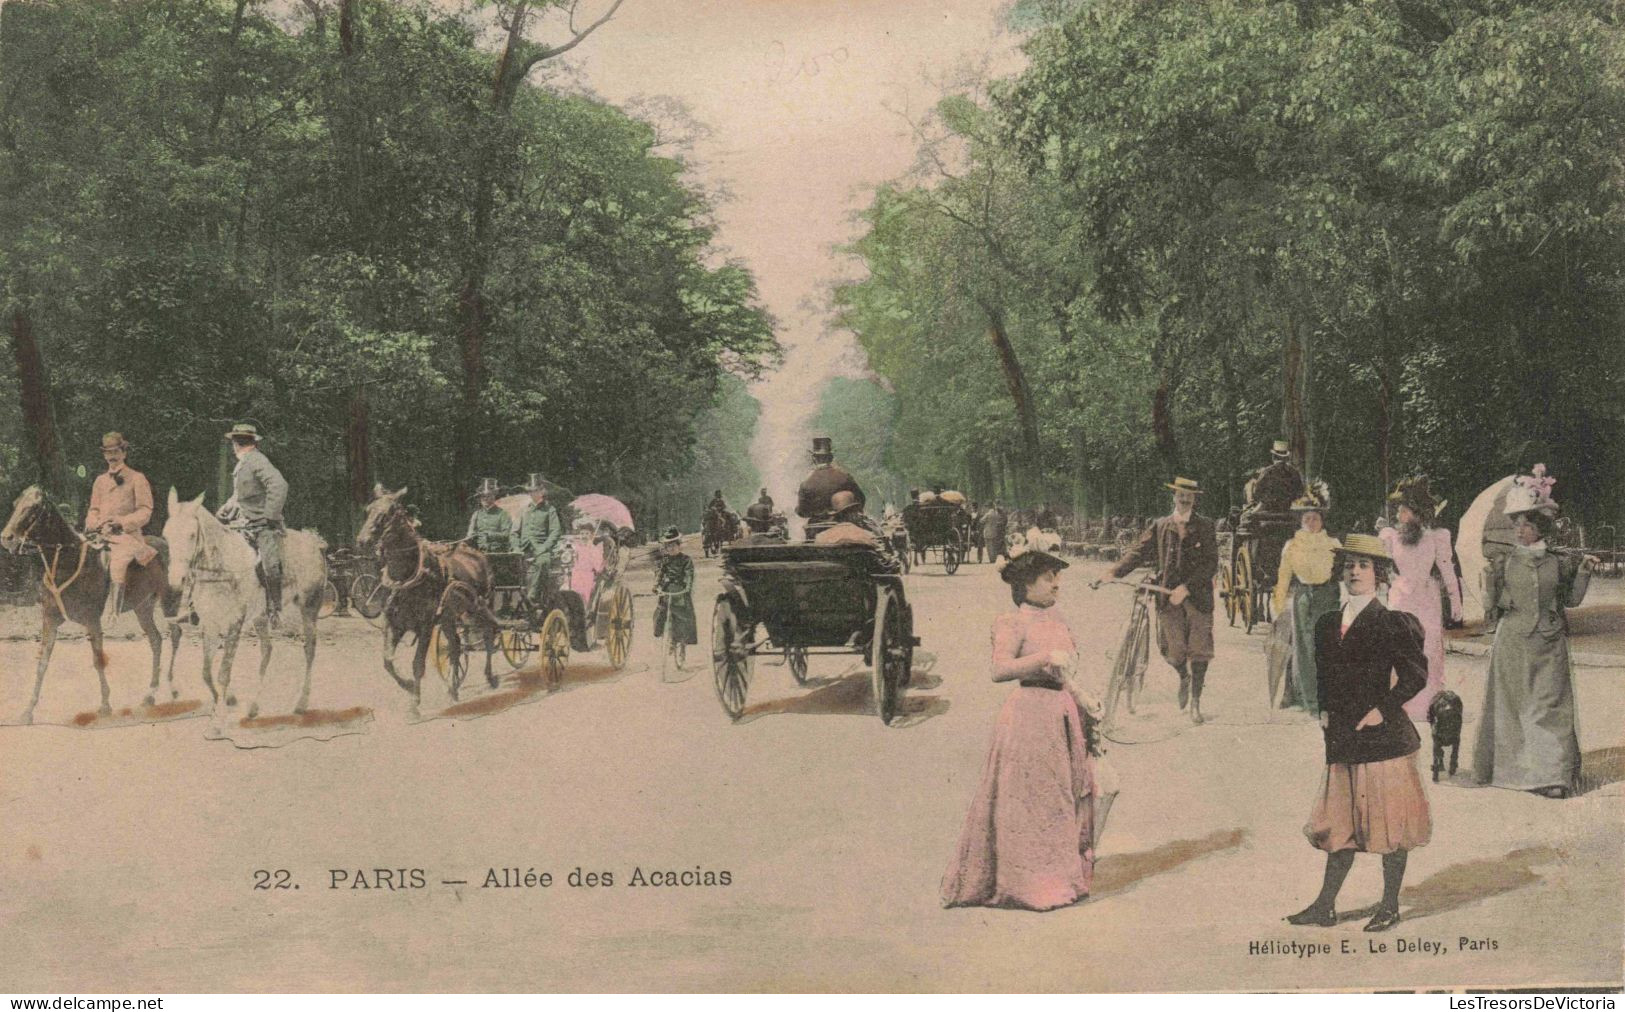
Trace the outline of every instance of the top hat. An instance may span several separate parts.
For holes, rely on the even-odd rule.
[[[523,491],[530,492],[540,491],[547,492],[547,483],[543,475],[538,472],[530,472],[527,477],[527,481]]]
[[[832,438],[825,436],[813,437],[812,444],[812,453],[815,457],[822,456],[828,456],[833,457]]]
[[[1508,516],[1526,512],[1540,512],[1550,516],[1556,516],[1561,508],[1551,497],[1551,489],[1555,484],[1555,478],[1547,477],[1545,464],[1534,464],[1532,475],[1518,476],[1507,490],[1504,502],[1504,511]]]
[[[1272,456],[1279,457],[1289,457],[1291,453],[1289,445],[1285,440],[1274,440],[1271,450]]]
[[[1164,487],[1174,491],[1184,491],[1191,492],[1195,494],[1203,494],[1197,481],[1183,477],[1177,477],[1170,483],[1165,483]]]
[[[129,450],[131,446],[119,431],[109,431],[101,437],[101,449],[105,451],[114,449]]]
[[[1340,554],[1392,561],[1392,557],[1384,543],[1376,536],[1359,533],[1350,533],[1335,551]]]
[[[665,545],[670,544],[679,544],[681,540],[681,535],[677,526],[674,525],[667,528],[661,539],[661,544]]]
[[[257,443],[262,439],[255,425],[251,423],[237,423],[226,433],[224,438],[236,440],[246,439]]]
[[[476,497],[495,497],[501,495],[501,490],[498,481],[494,478],[486,477],[481,480],[475,491]]]

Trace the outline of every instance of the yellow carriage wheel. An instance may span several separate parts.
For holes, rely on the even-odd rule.
[[[499,635],[499,643],[502,653],[510,668],[517,670],[525,666],[529,660],[529,655],[537,650],[533,634],[526,630],[514,629],[502,629]]]
[[[1254,606],[1252,556],[1251,547],[1244,545],[1238,552],[1234,566],[1233,577],[1233,589],[1240,617],[1246,631],[1250,632],[1257,619]]]
[[[609,602],[609,610],[606,633],[606,649],[611,666],[618,670],[625,666],[629,658],[634,629],[634,609],[632,594],[624,587],[616,589]]]
[[[539,634],[542,672],[546,689],[550,692],[555,691],[561,686],[564,673],[568,665],[571,646],[569,622],[563,609],[554,609],[547,615]]]

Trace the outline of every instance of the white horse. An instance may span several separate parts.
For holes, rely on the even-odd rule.
[[[203,678],[217,704],[223,696],[227,707],[237,705],[229,687],[236,648],[245,623],[253,627],[260,646],[259,682],[246,715],[251,720],[259,714],[259,697],[274,646],[265,609],[265,594],[256,573],[256,552],[246,539],[229,530],[202,506],[203,495],[183,503],[171,487],[164,536],[169,546],[169,581],[172,588],[187,595],[200,623],[203,640]],[[296,609],[302,624],[305,661],[304,681],[294,713],[303,713],[308,703],[316,641],[315,624],[327,577],[323,539],[310,531],[287,531],[283,544],[284,569],[283,602],[285,613]],[[223,645],[218,692],[210,673],[215,648]]]

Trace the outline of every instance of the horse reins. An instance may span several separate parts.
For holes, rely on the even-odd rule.
[[[69,617],[61,594],[71,587],[83,573],[90,545],[89,540],[74,534],[80,543],[79,559],[75,570],[65,583],[57,583],[57,576],[61,552],[65,546],[61,544],[54,545],[51,559],[47,561],[45,555],[45,546],[29,538],[45,506],[38,506],[30,512],[28,525],[17,536],[19,542],[33,546],[40,558],[42,565],[41,583],[44,588],[50,592],[63,619]]]
[[[387,560],[381,568],[380,583],[384,586],[390,588],[393,594],[416,586],[426,578],[428,573],[427,560],[428,553],[426,540],[412,532],[416,540],[415,550],[417,557],[414,573],[404,581],[397,581],[390,576]],[[396,506],[391,508],[391,530],[399,526],[399,519],[405,516],[405,511]],[[390,554],[404,554],[412,548],[386,553],[380,544],[379,553],[380,557]]]

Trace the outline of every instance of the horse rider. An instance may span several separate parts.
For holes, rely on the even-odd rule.
[[[478,507],[472,514],[464,540],[477,550],[488,553],[506,553],[510,551],[513,537],[513,523],[507,512],[495,504],[500,491],[498,483],[495,478],[484,478],[476,491]]]
[[[774,527],[775,521],[774,506],[773,501],[765,488],[761,490],[759,499],[747,507],[744,520],[753,533],[768,533]]]
[[[760,488],[758,503],[765,504],[771,512],[775,504],[769,493],[767,487]]]
[[[1203,723],[1200,704],[1206,672],[1214,654],[1213,623],[1214,597],[1212,583],[1218,567],[1217,541],[1214,521],[1193,511],[1201,488],[1193,479],[1178,477],[1165,486],[1173,492],[1173,512],[1148,524],[1136,544],[1111,571],[1111,578],[1121,578],[1139,566],[1155,566],[1157,585],[1172,591],[1167,595],[1157,595],[1158,645],[1163,657],[1180,675],[1179,704],[1182,709],[1189,703],[1192,723]]]
[[[267,619],[273,629],[279,627],[282,596],[283,572],[282,542],[285,531],[283,512],[288,496],[288,483],[260,449],[261,439],[254,424],[239,423],[224,435],[232,446],[237,462],[233,474],[233,494],[217,513],[221,519],[234,524],[256,550],[265,594]]]
[[[85,526],[86,534],[99,534],[108,551],[108,568],[111,581],[110,613],[116,617],[124,608],[126,577],[130,563],[146,566],[158,553],[145,539],[142,532],[152,517],[154,500],[150,483],[145,476],[127,465],[127,456],[130,446],[120,432],[112,431],[102,436],[101,449],[107,469],[94,480]]]
[[[521,516],[516,539],[518,550],[529,559],[529,593],[532,604],[540,608],[552,589],[552,567],[563,539],[563,527],[556,509],[546,501],[547,494],[545,481],[540,473],[530,473],[525,489],[532,501]]]
[[[719,489],[714,491],[713,496],[706,506],[706,511],[708,515],[714,513],[719,515],[728,513],[728,507],[724,498],[722,491]]]
[[[832,498],[839,491],[851,491],[860,509],[866,501],[863,491],[851,474],[835,464],[831,437],[821,436],[813,439],[812,458],[815,466],[799,485],[796,515],[809,520],[823,520],[833,511]]]

